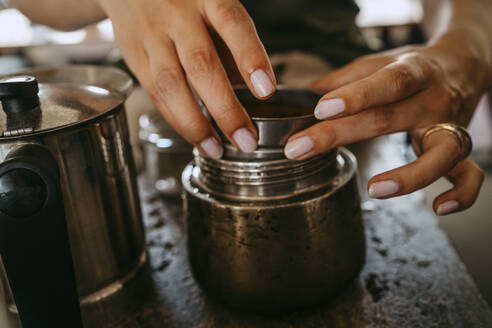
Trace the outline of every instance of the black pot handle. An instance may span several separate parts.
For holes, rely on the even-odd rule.
[[[58,165],[48,150],[41,145],[25,144],[11,151],[0,166],[0,252],[20,317],[23,328],[44,327],[62,327],[79,328],[83,327],[64,210],[60,187]]]

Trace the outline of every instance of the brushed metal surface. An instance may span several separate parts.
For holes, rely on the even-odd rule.
[[[35,143],[45,145],[56,158],[60,168],[62,191],[79,294],[82,300],[122,278],[141,265],[141,258],[144,251],[144,237],[133,161],[124,111],[121,106],[116,108],[113,114],[102,121],[79,129],[36,137],[26,137],[20,142],[0,142],[0,162],[14,148],[26,143]]]
[[[38,125],[31,134],[0,139],[0,163],[15,148],[32,143],[45,146],[56,160],[60,171],[60,181],[78,290],[82,307],[98,302],[123,288],[124,284],[130,280],[147,260],[135,168],[124,105],[124,100],[131,87],[131,79],[116,69],[87,66],[58,68],[49,68],[28,72],[42,81],[41,106],[34,115],[39,116],[39,121],[50,125]],[[16,311],[4,272],[2,272],[5,296],[10,312]],[[9,123],[11,117],[2,116],[2,123]],[[93,95],[84,100],[82,96],[88,93]],[[29,120],[20,120],[18,124],[27,124]]]
[[[132,81],[126,74],[115,68],[81,65],[72,66],[35,68],[0,77],[1,78],[11,77],[20,74],[27,74],[35,77],[39,83],[40,108],[26,112],[21,115],[6,115],[4,111],[0,109],[0,128],[5,140],[11,135],[10,131],[16,131],[20,129],[30,129],[29,135],[46,133],[92,123],[108,114],[113,109],[124,103],[126,98],[132,90]],[[19,135],[14,133],[11,137],[19,139]],[[26,136],[23,133],[20,137]]]
[[[345,148],[335,149],[303,161],[295,161],[285,158],[283,149],[287,139],[293,134],[316,123],[313,114],[306,114],[306,108],[313,108],[321,95],[309,90],[282,87],[265,103],[254,98],[246,88],[235,88],[236,94],[257,127],[259,142],[257,150],[247,154],[238,151],[226,141],[223,159],[206,158],[194,150],[195,159],[184,170],[182,179],[184,195],[190,265],[196,279],[209,294],[234,307],[249,310],[271,312],[301,308],[320,303],[332,297],[358,275],[364,263],[365,243],[357,183],[355,157]],[[259,110],[250,110],[255,106],[264,106]]]
[[[341,149],[337,159],[341,164],[339,172],[321,188],[280,200],[267,197],[262,201],[248,202],[225,199],[202,189],[193,182],[192,175],[194,164],[189,165],[182,176],[185,190],[185,214],[187,219],[188,247],[191,267],[197,280],[208,293],[234,307],[258,311],[280,311],[313,305],[331,298],[357,276],[363,266],[365,253],[365,241],[357,188],[355,159],[347,150]]]

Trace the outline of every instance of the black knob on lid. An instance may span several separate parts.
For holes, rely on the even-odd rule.
[[[15,218],[25,218],[30,217],[39,212],[45,203],[47,196],[47,189],[45,184],[41,177],[34,172],[30,170],[22,168],[19,168],[9,171],[0,176],[0,211],[9,216]]]
[[[31,110],[39,106],[39,100],[38,95],[39,89],[37,80],[31,76],[23,75],[25,76],[16,76],[3,79],[0,79],[0,99],[4,111],[8,113],[17,113]]]

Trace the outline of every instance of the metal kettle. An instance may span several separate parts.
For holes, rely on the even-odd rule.
[[[83,310],[85,304],[93,304],[124,287],[146,260],[144,237],[135,172],[124,108],[124,103],[132,87],[132,80],[118,69],[90,66],[68,66],[66,67],[35,69],[16,75],[0,77],[0,285],[0,307],[3,300],[8,306],[10,316],[17,316],[23,328],[40,327],[83,327]]]

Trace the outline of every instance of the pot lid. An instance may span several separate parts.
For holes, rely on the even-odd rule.
[[[0,76],[0,138],[22,137],[59,130],[90,122],[108,114],[124,102],[131,90],[132,84],[130,77],[123,72],[115,68],[92,66],[65,66],[27,70],[20,73],[6,76]]]

